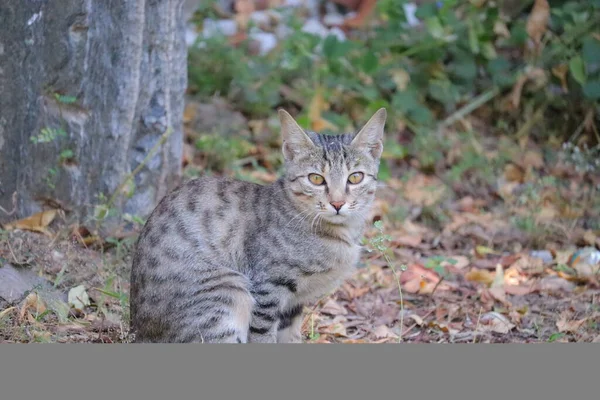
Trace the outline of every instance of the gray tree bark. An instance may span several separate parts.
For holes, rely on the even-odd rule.
[[[183,0],[28,0],[24,1],[0,0],[0,206],[7,210],[12,209],[12,195],[16,192],[16,213],[9,217],[0,211],[0,222],[27,216],[42,210],[47,203],[57,202],[83,220],[89,216],[100,195],[110,197],[128,174],[136,168],[168,129],[173,133],[136,176],[134,195],[117,204],[125,212],[143,216],[148,214],[160,198],[179,181],[182,152],[182,118],[187,81],[186,50],[184,36]]]

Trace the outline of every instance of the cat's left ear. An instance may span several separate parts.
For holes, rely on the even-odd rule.
[[[315,147],[314,143],[312,141],[304,131],[297,123],[292,116],[283,109],[279,109],[278,113],[281,126],[281,130],[283,142],[282,150],[286,160],[292,160],[297,155],[309,151]]]
[[[368,148],[372,156],[377,159],[381,156],[383,149],[384,129],[387,116],[386,108],[381,108],[376,112],[356,135],[351,143],[353,146],[364,149],[364,148]]]

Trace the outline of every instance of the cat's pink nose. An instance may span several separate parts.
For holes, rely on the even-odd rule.
[[[344,201],[333,201],[335,202],[330,202],[330,203],[338,212],[345,203]]]

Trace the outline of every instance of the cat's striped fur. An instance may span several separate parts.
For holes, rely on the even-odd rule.
[[[360,252],[359,243],[376,188],[376,179],[382,147],[386,112],[381,108],[358,134],[330,136],[303,131],[285,111],[280,111],[286,174],[273,184],[265,186],[223,178],[201,178],[189,181],[164,198],[152,213],[140,235],[133,261],[131,277],[131,326],[137,342],[301,342],[302,307],[333,290],[354,271]],[[349,175],[362,172],[363,180],[355,184],[349,182]],[[309,174],[318,174],[325,179],[318,186],[308,178]]]

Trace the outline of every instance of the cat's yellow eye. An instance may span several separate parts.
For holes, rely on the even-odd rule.
[[[361,172],[355,172],[349,176],[348,181],[352,184],[356,184],[360,183],[363,179],[364,178],[364,174]]]
[[[315,185],[320,185],[324,184],[325,180],[324,177],[318,174],[315,174],[313,173],[308,175],[308,179],[311,180],[309,181]]]

